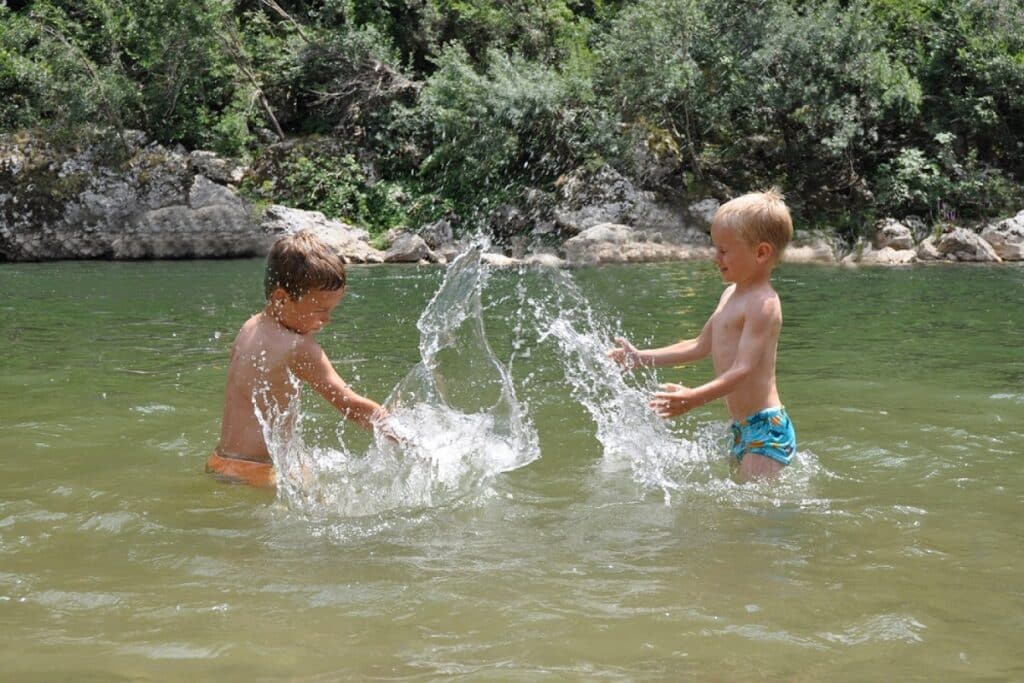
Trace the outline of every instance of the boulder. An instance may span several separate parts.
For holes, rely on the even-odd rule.
[[[321,212],[304,210],[278,205],[267,206],[261,219],[261,228],[271,243],[278,235],[301,230],[311,230],[337,249],[349,263],[380,263],[384,261],[384,253],[370,246],[368,232],[339,221],[329,219]]]
[[[521,260],[510,257],[500,253],[490,252],[484,252],[481,256],[481,261],[486,264],[492,267],[502,268],[506,268],[518,266],[523,263]]]
[[[601,224],[591,227],[565,242],[564,247],[567,263],[574,265],[590,265],[610,263],[641,263],[681,260],[694,257],[693,251],[686,248],[648,241],[643,233],[625,225],[617,224]]]
[[[831,239],[822,233],[811,233],[797,238],[783,251],[782,261],[790,263],[836,263],[836,251]]]
[[[524,259],[526,265],[538,266],[544,268],[561,268],[566,265],[566,261],[562,259],[555,254],[544,252],[535,252],[527,255]]]
[[[985,227],[980,234],[981,238],[990,244],[997,255],[1004,261],[1019,261],[1024,260],[1024,210],[1015,216]]]
[[[709,232],[712,221],[714,216],[721,204],[716,198],[706,198],[690,204],[687,208],[690,215],[705,232]]]
[[[896,249],[886,246],[879,249],[875,249],[868,246],[861,254],[858,262],[862,265],[906,265],[917,261],[917,252],[913,249]]]
[[[948,260],[970,262],[1001,262],[1000,258],[991,245],[977,234],[964,228],[954,228],[940,236],[936,246],[939,252]]]
[[[430,249],[436,250],[454,242],[454,232],[451,223],[445,219],[441,219],[433,223],[425,225],[419,228],[416,233],[421,237]]]
[[[384,263],[419,263],[424,261],[434,263],[439,260],[423,238],[415,234],[402,232],[397,235],[383,256]]]
[[[914,248],[914,241],[912,229],[890,217],[881,220],[876,224],[873,242],[873,248],[880,250],[888,246],[895,250],[910,250]]]
[[[269,242],[245,202],[230,189],[194,172],[188,154],[151,143],[140,133],[130,131],[87,148],[64,150],[26,132],[0,137],[0,259],[17,261],[80,258],[178,258],[243,256],[264,253]]]
[[[194,171],[198,175],[202,175],[217,183],[224,185],[231,184],[238,185],[243,179],[247,169],[242,165],[222,158],[212,152],[200,150],[189,153],[189,160]]]
[[[918,245],[917,250],[918,259],[922,261],[937,261],[943,259],[943,255],[938,249],[936,244],[937,240],[934,236],[929,236],[921,241]]]

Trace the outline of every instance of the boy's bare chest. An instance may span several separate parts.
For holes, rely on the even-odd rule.
[[[718,345],[729,344],[730,341],[736,343],[741,335],[745,320],[744,307],[734,297],[724,304],[719,310],[714,313],[712,321],[712,331],[714,343]]]

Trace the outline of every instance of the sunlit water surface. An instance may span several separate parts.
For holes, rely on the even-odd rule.
[[[776,275],[785,315],[778,370],[780,390],[799,434],[798,460],[775,485],[740,485],[731,481],[724,438],[727,415],[718,403],[666,426],[648,413],[644,398],[659,381],[699,384],[711,374],[707,364],[621,378],[600,354],[614,334],[624,333],[639,344],[664,344],[697,332],[722,292],[716,273],[704,263],[560,271],[486,271],[469,259],[447,277],[440,268],[353,267],[347,296],[320,340],[342,375],[360,391],[390,405],[405,446],[378,441],[339,420],[317,396],[304,396],[301,439],[274,451],[280,465],[304,472],[273,493],[217,483],[201,471],[218,433],[225,365],[235,330],[260,305],[261,261],[251,261],[3,265],[0,269],[0,340],[4,345],[0,390],[0,679],[21,681],[216,680],[490,680],[727,681],[1024,680],[1024,551],[1024,270],[1013,266],[860,270],[784,265]]]

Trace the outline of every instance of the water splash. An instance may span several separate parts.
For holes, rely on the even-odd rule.
[[[597,315],[568,273],[546,268],[543,273],[550,283],[541,289],[546,295],[528,300],[535,317],[539,343],[554,343],[574,397],[588,411],[595,425],[597,438],[603,449],[602,465],[607,472],[629,468],[634,480],[644,488],[662,491],[667,502],[684,483],[706,468],[710,450],[706,433],[697,440],[678,436],[647,405],[658,384],[654,371],[640,369],[633,375],[624,372],[606,356],[616,335],[610,325]]]
[[[308,514],[355,516],[370,515],[392,510],[443,506],[473,496],[486,495],[489,481],[499,473],[519,468],[539,457],[538,438],[517,397],[509,371],[497,358],[489,345],[483,321],[481,296],[489,273],[481,264],[482,245],[477,245],[458,257],[448,269],[444,281],[418,321],[421,360],[393,390],[384,404],[390,414],[367,451],[357,455],[342,442],[340,449],[306,446],[302,436],[302,416],[296,400],[290,414],[262,411],[261,422],[278,474],[279,499]]]
[[[589,413],[601,449],[600,470],[611,477],[625,471],[642,490],[660,493],[667,504],[680,495],[710,496],[746,503],[792,497],[806,488],[807,476],[783,473],[781,490],[738,485],[729,478],[725,422],[702,422],[691,414],[669,422],[658,417],[647,405],[660,380],[650,368],[624,374],[606,355],[619,331],[596,313],[569,272],[545,267],[520,268],[510,297],[490,300],[486,312],[511,330],[513,351],[507,365],[499,361],[488,340],[482,298],[494,273],[481,260],[485,246],[479,243],[457,258],[418,320],[420,361],[392,391],[384,403],[390,414],[386,428],[398,441],[378,435],[365,453],[354,453],[343,442],[339,449],[312,447],[302,442],[302,414],[295,401],[292,413],[264,417],[264,432],[279,474],[279,497],[288,505],[314,515],[366,516],[384,512],[439,507],[488,495],[495,475],[525,466],[540,456],[539,440],[529,413],[530,391],[549,392],[549,387],[531,385],[536,372],[550,382],[550,370],[562,371],[573,399]],[[517,383],[510,368],[521,363],[527,368]]]

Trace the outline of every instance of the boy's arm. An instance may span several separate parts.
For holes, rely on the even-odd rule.
[[[383,416],[383,410],[378,403],[354,392],[338,374],[325,353],[317,342],[311,338],[304,338],[295,350],[291,370],[300,379],[306,382],[330,403],[346,418],[371,431],[376,420]]]
[[[767,351],[775,346],[781,327],[781,308],[777,298],[766,298],[747,310],[735,358],[731,366],[714,379],[696,388],[688,388],[673,384],[662,385],[665,391],[655,393],[650,405],[663,417],[674,417],[716,399],[730,394],[763,360]]]
[[[711,348],[711,323],[709,319],[698,337],[694,339],[682,340],[674,344],[660,348],[641,350],[637,349],[625,338],[620,337],[615,340],[619,347],[609,351],[608,356],[615,362],[628,367],[658,367],[678,365],[702,359],[709,355]]]

